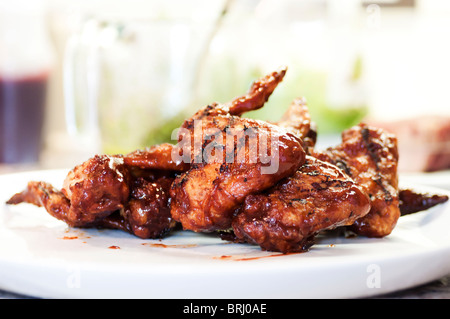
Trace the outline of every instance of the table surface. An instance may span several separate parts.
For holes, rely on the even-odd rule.
[[[394,292],[389,294],[376,296],[371,298],[400,299],[450,299],[450,274],[442,278],[419,286],[400,291]],[[0,165],[0,174],[4,174],[22,171],[40,169],[40,167],[32,166],[14,166]],[[29,299],[40,298],[37,296],[30,296],[18,294],[8,291],[0,290],[0,299]],[[436,180],[436,173],[434,173],[431,179],[430,177],[431,185]],[[449,184],[444,187],[450,190],[450,180]],[[450,174],[447,170],[445,173]],[[443,187],[443,184],[438,186]]]

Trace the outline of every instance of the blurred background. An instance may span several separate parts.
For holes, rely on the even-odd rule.
[[[246,92],[252,81],[282,66],[288,66],[288,73],[265,107],[246,116],[275,122],[294,98],[302,96],[307,99],[311,114],[318,127],[319,147],[339,143],[341,131],[363,120],[381,126],[399,135],[401,156],[400,166],[403,171],[429,171],[444,170],[450,168],[450,102],[447,96],[450,85],[450,2],[446,0],[395,0],[387,1],[339,0],[196,0],[192,1],[170,0],[132,1],[102,0],[0,0],[0,163],[34,165],[40,168],[70,168],[96,153],[125,153],[154,144],[171,141],[171,133],[187,116],[211,102],[225,102]]]

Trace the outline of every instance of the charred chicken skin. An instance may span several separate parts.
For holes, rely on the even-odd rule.
[[[266,122],[239,117],[242,113],[262,107],[285,73],[284,69],[266,76],[253,84],[247,94],[224,105],[215,103],[199,111],[182,125],[179,136],[179,142],[186,160],[191,161],[191,168],[176,178],[171,189],[171,213],[174,219],[180,222],[184,229],[200,232],[209,232],[230,228],[234,212],[248,195],[260,192],[274,185],[280,180],[293,174],[305,160],[305,153],[302,147],[302,141],[288,130]],[[194,145],[201,141],[200,148]],[[269,160],[265,163],[264,154]]]
[[[394,228],[400,216],[399,201],[398,179],[397,172],[398,158],[397,141],[395,136],[380,129],[368,126],[363,123],[343,132],[341,144],[323,151],[314,150],[312,155],[321,160],[334,164],[353,179],[368,194],[371,204],[371,210],[367,215],[357,220],[349,228],[357,234],[369,237],[383,237],[389,235]]]
[[[286,252],[298,252],[307,250],[312,243],[316,234],[323,230],[332,229],[339,226],[350,225],[370,211],[370,201],[365,192],[350,178],[335,166],[307,155],[306,161],[295,174],[287,178],[272,188],[261,194],[247,196],[244,203],[233,220],[232,225],[235,236],[242,241],[253,243],[258,245],[265,250]]]

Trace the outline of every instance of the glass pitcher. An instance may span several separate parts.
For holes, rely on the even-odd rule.
[[[179,126],[187,115],[195,100],[195,83],[205,41],[207,41],[216,12],[212,10],[208,20],[189,18],[142,18],[115,16],[91,16],[84,20],[79,31],[70,38],[67,44],[64,61],[64,89],[68,132],[99,144],[99,152],[110,154],[126,153],[155,144],[170,141],[172,130]]]
[[[53,66],[54,54],[52,44],[49,37],[44,18],[45,11],[42,3],[38,1],[29,1],[19,0],[14,2],[0,1],[0,152],[0,163],[37,163],[41,152],[46,104],[47,86],[51,70]]]

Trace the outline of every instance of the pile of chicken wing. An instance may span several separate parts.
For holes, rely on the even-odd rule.
[[[341,227],[357,235],[371,237],[384,237],[391,233],[401,215],[417,212],[447,201],[448,196],[417,193],[411,190],[399,190],[397,169],[398,161],[397,141],[395,136],[381,129],[361,123],[343,132],[341,144],[322,150],[316,149],[316,126],[310,117],[305,100],[300,98],[294,100],[279,122],[273,123],[242,117],[244,113],[261,108],[286,74],[285,68],[266,75],[253,83],[247,93],[225,104],[213,103],[200,110],[180,126],[177,143],[156,145],[124,155],[96,155],[69,172],[60,191],[44,181],[30,181],[25,190],[10,197],[8,204],[30,203],[45,208],[49,214],[73,227],[89,227],[121,229],[144,239],[162,238],[172,231],[181,229],[197,232],[217,233],[227,240],[258,245],[264,250],[284,252],[301,252],[309,249],[320,232]],[[265,150],[265,156],[255,156],[255,146]]]

